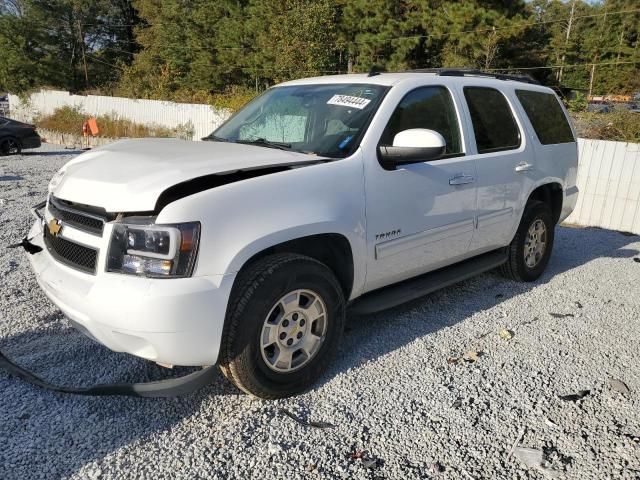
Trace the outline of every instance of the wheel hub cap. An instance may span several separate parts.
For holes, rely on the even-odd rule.
[[[524,256],[525,264],[530,268],[534,268],[540,261],[543,257],[546,249],[547,241],[547,233],[545,224],[541,219],[537,219],[529,227],[525,241],[524,250]]]
[[[260,346],[263,359],[269,368],[280,373],[286,373],[299,369],[310,361],[317,353],[326,335],[327,325],[327,312],[325,303],[319,295],[311,290],[299,289],[286,294],[276,302],[265,319],[261,333]]]

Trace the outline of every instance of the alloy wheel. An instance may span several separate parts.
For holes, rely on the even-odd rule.
[[[318,352],[326,336],[327,330],[327,309],[325,303],[319,294],[310,290],[299,289],[288,293],[279,299],[272,308],[264,321],[260,339],[260,348],[263,360],[270,369],[279,373],[289,373],[299,369],[308,363]]]
[[[532,223],[527,232],[524,247],[524,260],[528,268],[532,268],[536,267],[544,255],[547,243],[547,233],[545,223],[539,218]]]

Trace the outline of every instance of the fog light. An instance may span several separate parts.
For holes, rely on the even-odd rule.
[[[150,258],[146,258],[130,255],[124,255],[121,269],[125,273],[137,274],[138,275],[148,273],[156,275],[170,275],[173,265],[173,260],[166,260]]]

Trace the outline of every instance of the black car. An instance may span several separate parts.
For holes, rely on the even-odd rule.
[[[625,104],[625,108],[630,112],[635,113],[640,113],[640,103],[630,103],[626,105]]]
[[[602,113],[611,113],[613,110],[613,105],[606,103],[602,103],[592,102],[594,103],[589,103],[587,106],[587,112]]]
[[[19,154],[23,149],[38,148],[41,144],[41,139],[36,130],[34,125],[24,123],[4,117],[0,116],[0,155]]]

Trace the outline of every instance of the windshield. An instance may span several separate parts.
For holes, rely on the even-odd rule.
[[[306,85],[278,87],[268,90],[245,106],[205,140],[223,141],[252,144],[274,148],[279,148],[330,157],[341,158],[350,155],[357,147],[364,131],[388,88],[380,85],[358,84],[330,84],[326,85]]]

